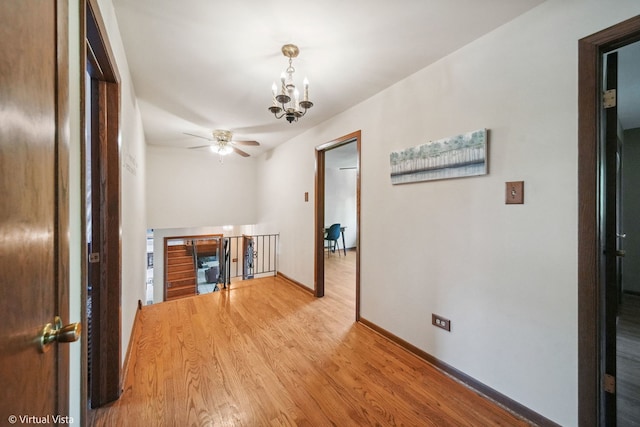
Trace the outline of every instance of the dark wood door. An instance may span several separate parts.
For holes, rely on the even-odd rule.
[[[607,426],[614,427],[616,423],[616,397],[615,388],[616,366],[616,322],[619,298],[618,287],[619,280],[618,241],[617,237],[618,225],[618,184],[619,170],[617,101],[617,74],[618,54],[614,52],[606,56],[605,82],[604,125],[605,142],[604,147],[604,175],[605,179],[604,194],[604,229],[602,234],[604,250],[605,289],[604,287],[605,301],[604,352],[602,381],[604,390],[603,399],[605,422]]]
[[[88,389],[88,399],[93,409],[120,398],[121,388],[121,255],[120,186],[119,115],[120,93],[119,78],[96,0],[88,0],[83,3],[86,28],[86,71],[83,83],[86,119],[83,133],[85,138],[84,173],[86,187],[85,226],[88,231],[86,238],[87,259],[85,280],[86,290],[87,355]]]
[[[0,425],[26,424],[30,421],[21,417],[33,417],[30,422],[51,425],[66,422],[62,418],[68,411],[68,346],[51,343],[43,353],[39,348],[38,339],[45,325],[52,322],[58,314],[67,322],[68,241],[67,164],[68,135],[67,128],[68,105],[67,2],[51,0],[0,1],[0,196],[0,316],[2,328],[0,334]]]

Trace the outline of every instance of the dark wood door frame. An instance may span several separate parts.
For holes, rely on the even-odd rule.
[[[71,272],[69,263],[70,243],[68,238],[70,229],[69,178],[70,136],[68,132],[69,122],[69,42],[68,31],[69,23],[68,4],[63,1],[55,1],[56,10],[57,68],[57,79],[56,146],[56,192],[56,252],[55,256],[57,287],[57,306],[59,315],[63,320],[70,321],[69,301]],[[58,359],[57,374],[58,378],[57,405],[59,414],[68,414],[70,409],[69,392],[69,385],[70,359],[68,346],[58,346]]]
[[[87,182],[87,173],[92,175],[92,206],[99,208],[93,211],[94,228],[91,252],[98,255],[89,268],[89,251],[83,251],[82,277],[87,279],[89,270],[97,271],[92,277],[92,291],[90,297],[86,285],[82,288],[83,310],[83,323],[88,326],[87,301],[91,297],[91,331],[86,332],[85,338],[90,337],[92,345],[90,349],[86,346],[88,339],[83,340],[83,358],[82,397],[90,399],[91,407],[97,407],[119,398],[121,391],[121,256],[120,225],[120,175],[119,128],[120,80],[110,45],[106,37],[107,33],[96,0],[88,0],[81,3],[81,15],[84,25],[81,31],[85,46],[81,59],[83,71],[81,81],[81,93],[91,90],[91,105],[86,105],[86,96],[81,97],[81,111],[91,111],[88,121],[85,114],[81,114],[82,156],[82,183]],[[87,151],[84,147],[91,146],[91,170],[87,168]],[[83,232],[82,247],[87,248],[87,238]],[[86,218],[87,209],[84,205],[81,217]],[[85,401],[81,410],[86,411]],[[84,140],[90,134],[90,141]]]
[[[578,225],[579,229],[578,244],[578,336],[579,340],[578,383],[579,425],[584,427],[604,425],[603,397],[602,346],[602,325],[605,320],[604,291],[604,274],[601,254],[602,244],[600,200],[602,194],[599,184],[602,159],[600,137],[602,118],[601,107],[602,91],[603,55],[623,46],[640,40],[640,15],[614,26],[579,40],[579,62],[578,177],[578,192],[579,200]]]
[[[361,169],[361,132],[359,130],[339,138],[316,147],[315,205],[314,235],[315,245],[314,279],[314,295],[317,297],[324,297],[324,231],[325,193],[325,153],[329,150],[352,142],[356,143],[357,149],[356,186],[356,295],[355,303],[356,307],[355,319],[360,320],[360,218],[361,214],[360,209]]]

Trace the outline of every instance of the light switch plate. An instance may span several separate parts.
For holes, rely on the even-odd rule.
[[[524,181],[515,181],[513,182],[506,182],[506,191],[505,198],[506,196],[505,203],[508,204],[524,204]]]

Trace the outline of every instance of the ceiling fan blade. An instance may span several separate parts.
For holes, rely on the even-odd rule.
[[[212,144],[206,144],[208,145],[197,146],[191,147],[187,147],[190,149],[195,149],[208,148],[212,146]]]
[[[239,148],[232,146],[232,149],[238,154],[244,157],[248,157],[251,155],[240,149]]]
[[[187,135],[199,138],[205,139],[210,141],[214,141],[213,139],[199,135],[189,133],[185,132],[183,133],[186,135]]]
[[[259,142],[250,140],[249,141],[233,140],[234,141],[230,141],[234,144],[249,146],[259,146],[260,144]]]

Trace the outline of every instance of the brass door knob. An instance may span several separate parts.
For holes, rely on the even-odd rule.
[[[625,257],[626,253],[624,250],[617,250],[616,252],[616,256],[619,257]]]
[[[63,326],[61,318],[56,316],[53,324],[49,323],[45,325],[40,335],[39,346],[40,352],[44,353],[50,348],[50,344],[54,342],[64,343],[75,342],[81,337],[81,323],[73,323]]]

